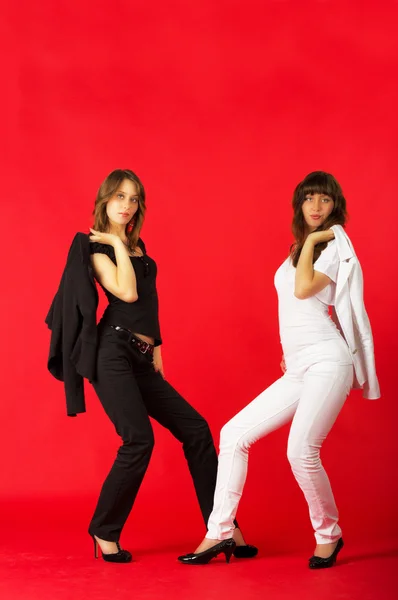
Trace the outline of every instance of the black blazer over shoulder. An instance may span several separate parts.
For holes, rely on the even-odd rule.
[[[75,416],[79,413],[85,412],[84,387],[84,377],[91,381],[95,379],[97,344],[96,311],[98,304],[98,294],[90,259],[90,243],[88,235],[81,233],[76,233],[68,253],[67,261],[58,290],[53,300],[45,321],[51,331],[50,348],[47,368],[56,379],[64,382],[66,398],[67,416]]]

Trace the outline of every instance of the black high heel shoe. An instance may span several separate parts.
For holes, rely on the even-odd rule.
[[[101,549],[102,559],[108,562],[119,563],[128,563],[132,561],[132,555],[129,551],[121,549],[119,542],[115,542],[118,550],[118,553],[104,554]],[[99,545],[94,535],[90,534],[93,540],[94,544],[94,556],[97,560],[98,556],[98,549]]]
[[[179,561],[184,564],[199,564],[203,565],[208,563],[220,553],[224,553],[225,555],[226,562],[229,563],[231,557],[234,552],[236,545],[235,541],[231,538],[229,538],[220,542],[211,548],[202,552],[195,554],[196,553],[191,553],[178,557]]]
[[[320,557],[313,555],[309,560],[309,569],[319,569],[332,567],[335,563],[339,551],[343,548],[344,544],[342,537],[338,541],[336,546],[333,552],[329,557],[325,558]]]
[[[258,548],[252,545],[245,545],[243,546],[236,546],[235,550],[234,550],[233,554],[235,558],[251,558],[255,557],[258,553]]]

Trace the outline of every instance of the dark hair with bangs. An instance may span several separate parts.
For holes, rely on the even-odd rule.
[[[132,171],[128,169],[116,169],[109,174],[102,183],[98,191],[93,212],[94,220],[93,228],[98,231],[106,233],[109,229],[109,220],[106,211],[106,205],[108,201],[115,193],[126,178],[131,181],[136,185],[138,192],[138,209],[133,217],[134,221],[134,226],[130,232],[127,228],[126,235],[128,240],[130,251],[136,247],[144,220],[146,210],[145,199],[145,189],[139,177]]]
[[[344,227],[348,217],[346,207],[346,201],[340,185],[332,174],[321,171],[316,171],[307,175],[297,186],[294,192],[292,203],[294,214],[293,213],[292,230],[295,240],[291,248],[291,255],[294,267],[297,267],[298,261],[305,241],[308,234],[308,228],[303,215],[302,206],[305,200],[306,195],[311,194],[323,194],[329,196],[334,202],[333,210],[329,216],[315,231],[327,230],[334,225],[340,224]],[[317,260],[322,252],[327,246],[327,242],[315,245],[313,263]]]

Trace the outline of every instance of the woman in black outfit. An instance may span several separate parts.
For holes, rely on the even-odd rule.
[[[89,527],[89,532],[94,541],[95,557],[99,546],[104,559],[110,562],[131,562],[131,553],[121,549],[119,543],[120,534],[130,512],[149,463],[154,443],[153,433],[149,417],[153,418],[169,430],[182,443],[204,520],[206,524],[212,509],[218,462],[213,440],[207,423],[164,378],[161,350],[161,337],[158,316],[158,301],[156,287],[156,262],[146,254],[145,244],[139,237],[145,214],[145,191],[139,178],[130,170],[115,170],[102,183],[96,199],[94,213],[94,227],[91,231],[91,260],[95,276],[107,296],[109,303],[98,326],[98,342],[96,377],[92,383],[106,413],[113,423],[123,443],[118,451],[116,459],[103,485],[96,508]],[[240,529],[235,529],[236,557],[251,557],[257,553],[257,548],[245,545]]]

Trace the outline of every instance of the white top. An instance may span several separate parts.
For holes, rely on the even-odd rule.
[[[276,272],[274,280],[278,295],[279,307],[279,323],[281,343],[285,354],[291,354],[301,350],[306,346],[333,339],[341,340],[341,336],[329,314],[328,306],[335,304],[336,285],[340,261],[335,240],[332,240],[314,264],[314,270],[325,274],[333,281],[316,295],[306,299],[298,299],[294,294],[296,269],[293,265],[289,256]]]

